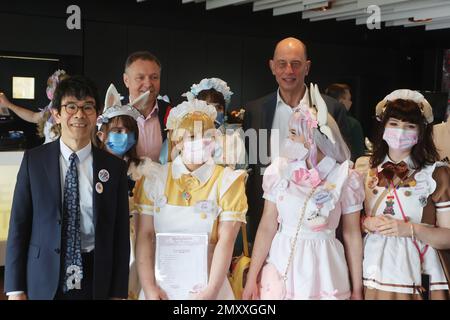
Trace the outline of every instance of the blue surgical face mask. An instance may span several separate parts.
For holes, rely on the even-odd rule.
[[[224,120],[225,116],[224,118],[224,112],[222,111],[218,111],[217,114],[215,121],[217,127],[221,127],[219,126],[223,125],[225,118]]]
[[[106,145],[111,152],[120,157],[122,157],[136,142],[135,138],[134,133],[120,133],[110,132],[107,140]]]

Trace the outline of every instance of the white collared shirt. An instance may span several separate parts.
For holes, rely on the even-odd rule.
[[[82,252],[89,252],[93,250],[95,246],[95,233],[93,215],[93,165],[92,146],[90,141],[89,144],[77,152],[76,152],[78,159],[76,162],[78,173],[81,217],[80,216],[81,242]],[[64,185],[66,174],[70,164],[69,157],[73,152],[60,138],[60,156],[59,160],[60,168],[61,188],[62,202],[64,198]]]
[[[377,170],[379,172],[380,172],[384,169],[382,167],[387,161],[391,162],[395,164],[397,164],[403,161],[404,162],[405,162],[410,170],[413,168],[414,168],[414,164],[410,156],[410,155],[399,161],[395,161],[390,158],[389,155],[386,155],[382,163],[378,165]]]
[[[279,155],[279,151],[284,141],[289,135],[289,129],[288,125],[289,119],[293,112],[293,108],[284,102],[280,94],[280,90],[278,88],[277,95],[277,100],[275,112],[272,124],[272,128],[270,140],[271,159],[275,159]],[[305,85],[305,92],[303,97],[297,106],[309,106],[308,89]]]
[[[173,161],[172,168],[172,175],[173,179],[179,179],[183,174],[187,174],[192,176],[198,179],[201,185],[207,182],[211,177],[214,172],[216,164],[212,158],[210,158],[203,164],[200,167],[193,171],[189,171],[183,162],[181,156],[179,156]]]

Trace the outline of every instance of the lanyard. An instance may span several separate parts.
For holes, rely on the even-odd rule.
[[[412,239],[414,245],[418,251],[421,264],[422,267],[424,260],[424,255],[425,255],[427,251],[429,246],[427,245],[425,245],[424,250],[421,252],[418,244],[415,239]],[[408,222],[408,218],[407,217],[404,213],[401,203],[397,194],[395,186],[392,184],[393,189],[394,191],[394,195],[397,201],[402,215],[405,222]]]

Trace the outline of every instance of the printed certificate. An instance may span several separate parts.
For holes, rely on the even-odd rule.
[[[202,288],[206,287],[208,279],[207,265],[208,243],[208,236],[206,233],[202,234],[161,233],[157,233],[156,238],[155,267],[155,274],[157,283],[166,293],[171,300],[187,300],[193,291],[197,291]]]

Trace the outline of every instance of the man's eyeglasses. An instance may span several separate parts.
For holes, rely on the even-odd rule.
[[[295,70],[300,69],[304,62],[296,60],[288,62],[289,61],[279,60],[275,62],[276,69],[285,70],[289,64],[292,70]]]
[[[77,113],[78,111],[78,109],[80,109],[87,115],[91,115],[95,113],[96,111],[95,104],[93,103],[86,103],[86,104],[82,106],[78,106],[77,104],[73,103],[67,103],[69,104],[62,105],[60,106],[65,108],[67,113],[72,115]]]

